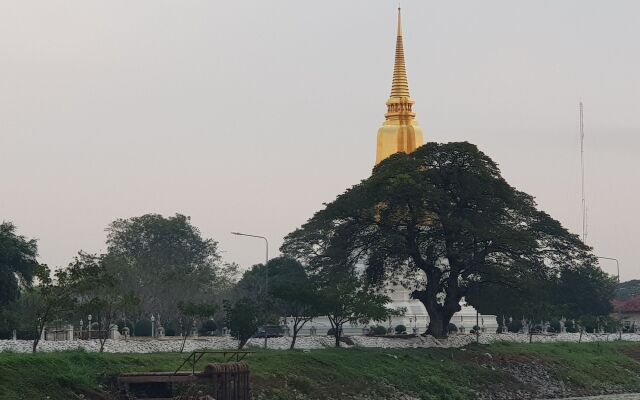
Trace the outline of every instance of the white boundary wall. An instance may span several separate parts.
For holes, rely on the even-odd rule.
[[[446,340],[438,340],[430,336],[410,338],[396,338],[353,336],[349,337],[356,347],[397,348],[460,347],[475,342],[477,336],[469,334],[452,335]],[[129,340],[106,340],[104,352],[113,353],[137,353],[178,352],[182,344],[180,339],[131,339]],[[41,341],[38,346],[38,352],[72,351],[77,350],[91,352],[98,352],[100,346],[97,340],[79,340],[74,341]],[[196,350],[210,350],[233,349],[237,348],[237,341],[227,336],[206,338],[188,339],[185,346],[186,353]],[[330,336],[315,336],[311,337],[298,337],[296,344],[296,349],[320,349],[334,346],[334,338]],[[525,334],[484,334],[479,335],[480,344],[488,344],[501,341],[510,342],[529,343],[529,336]],[[26,353],[31,352],[33,342],[24,340],[0,340],[0,352],[4,351]],[[547,342],[579,342],[579,333],[565,333],[563,334],[533,335],[533,343]],[[618,339],[618,334],[599,334],[585,333],[582,338],[582,342],[614,341]],[[269,349],[288,349],[291,341],[290,337],[268,338]],[[265,340],[256,338],[249,341],[246,349],[262,347]],[[633,334],[627,333],[622,335],[622,341],[640,341],[640,334]],[[343,347],[352,347],[342,343]]]

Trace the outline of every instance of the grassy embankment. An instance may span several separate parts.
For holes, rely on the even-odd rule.
[[[546,385],[563,387],[559,393],[567,395],[591,394],[607,392],[640,391],[640,364],[634,360],[633,355],[640,353],[640,344],[610,342],[597,344],[519,344],[507,343],[484,346],[469,346],[466,350],[454,349],[336,349],[316,350],[306,353],[299,351],[259,351],[246,359],[251,369],[254,393],[270,399],[314,398],[322,399],[345,398],[367,395],[374,398],[390,398],[395,393],[408,393],[423,399],[469,399],[487,396],[491,393],[529,394],[533,397],[541,393],[538,382],[529,378],[543,371],[540,379]],[[0,353],[0,399],[74,399],[81,393],[86,398],[111,398],[105,394],[119,372],[147,371],[173,371],[186,355],[171,353],[149,354],[101,354],[77,352],[30,354]],[[209,356],[200,361],[200,369],[216,356]],[[524,381],[515,377],[522,373]]]

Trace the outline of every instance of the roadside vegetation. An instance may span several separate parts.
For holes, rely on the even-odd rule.
[[[633,359],[640,353],[640,345],[626,342],[586,343],[523,344],[502,343],[485,346],[472,345],[464,349],[327,349],[310,351],[258,351],[245,360],[250,365],[254,398],[283,399],[309,398],[314,399],[363,398],[395,398],[405,394],[424,399],[532,398],[640,391],[640,364]],[[147,371],[173,371],[186,355],[177,353],[147,354],[115,354],[74,352],[27,354],[0,353],[0,398],[8,400],[48,398],[52,400],[81,398],[92,399],[110,399],[115,390],[115,377],[122,372]],[[199,371],[209,362],[219,361],[215,355],[207,355],[198,366]]]

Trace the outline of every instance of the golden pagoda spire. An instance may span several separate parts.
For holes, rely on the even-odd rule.
[[[404,57],[403,38],[402,34],[401,11],[399,7],[398,10],[397,35],[396,42],[396,47],[394,71],[392,83],[391,97],[409,97],[409,93],[408,82]]]
[[[400,152],[410,153],[423,144],[423,133],[415,118],[415,114],[412,110],[414,102],[410,97],[405,62],[400,8],[398,8],[398,15],[395,59],[391,93],[386,103],[387,111],[383,125],[378,131],[376,160],[377,164],[391,155]]]

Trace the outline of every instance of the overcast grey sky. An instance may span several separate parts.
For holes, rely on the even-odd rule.
[[[66,265],[78,250],[104,250],[105,228],[113,219],[151,212],[190,215],[203,234],[219,241],[225,259],[246,267],[263,260],[263,242],[229,235],[232,230],[268,236],[274,255],[284,235],[300,225],[325,203],[369,174],[375,159],[376,132],[383,120],[392,72],[397,1],[312,1],[0,0],[0,218],[16,223],[20,233],[39,239],[41,260],[53,266]],[[638,222],[640,127],[640,2],[634,0],[402,1],[409,82],[417,116],[428,141],[472,141],[499,163],[508,182],[536,197],[541,207],[577,234],[580,229],[580,176],[578,102],[585,102],[587,196],[589,219],[589,242],[599,255],[621,258],[622,279],[640,278],[640,227]],[[615,273],[615,265],[603,263],[604,270]]]

